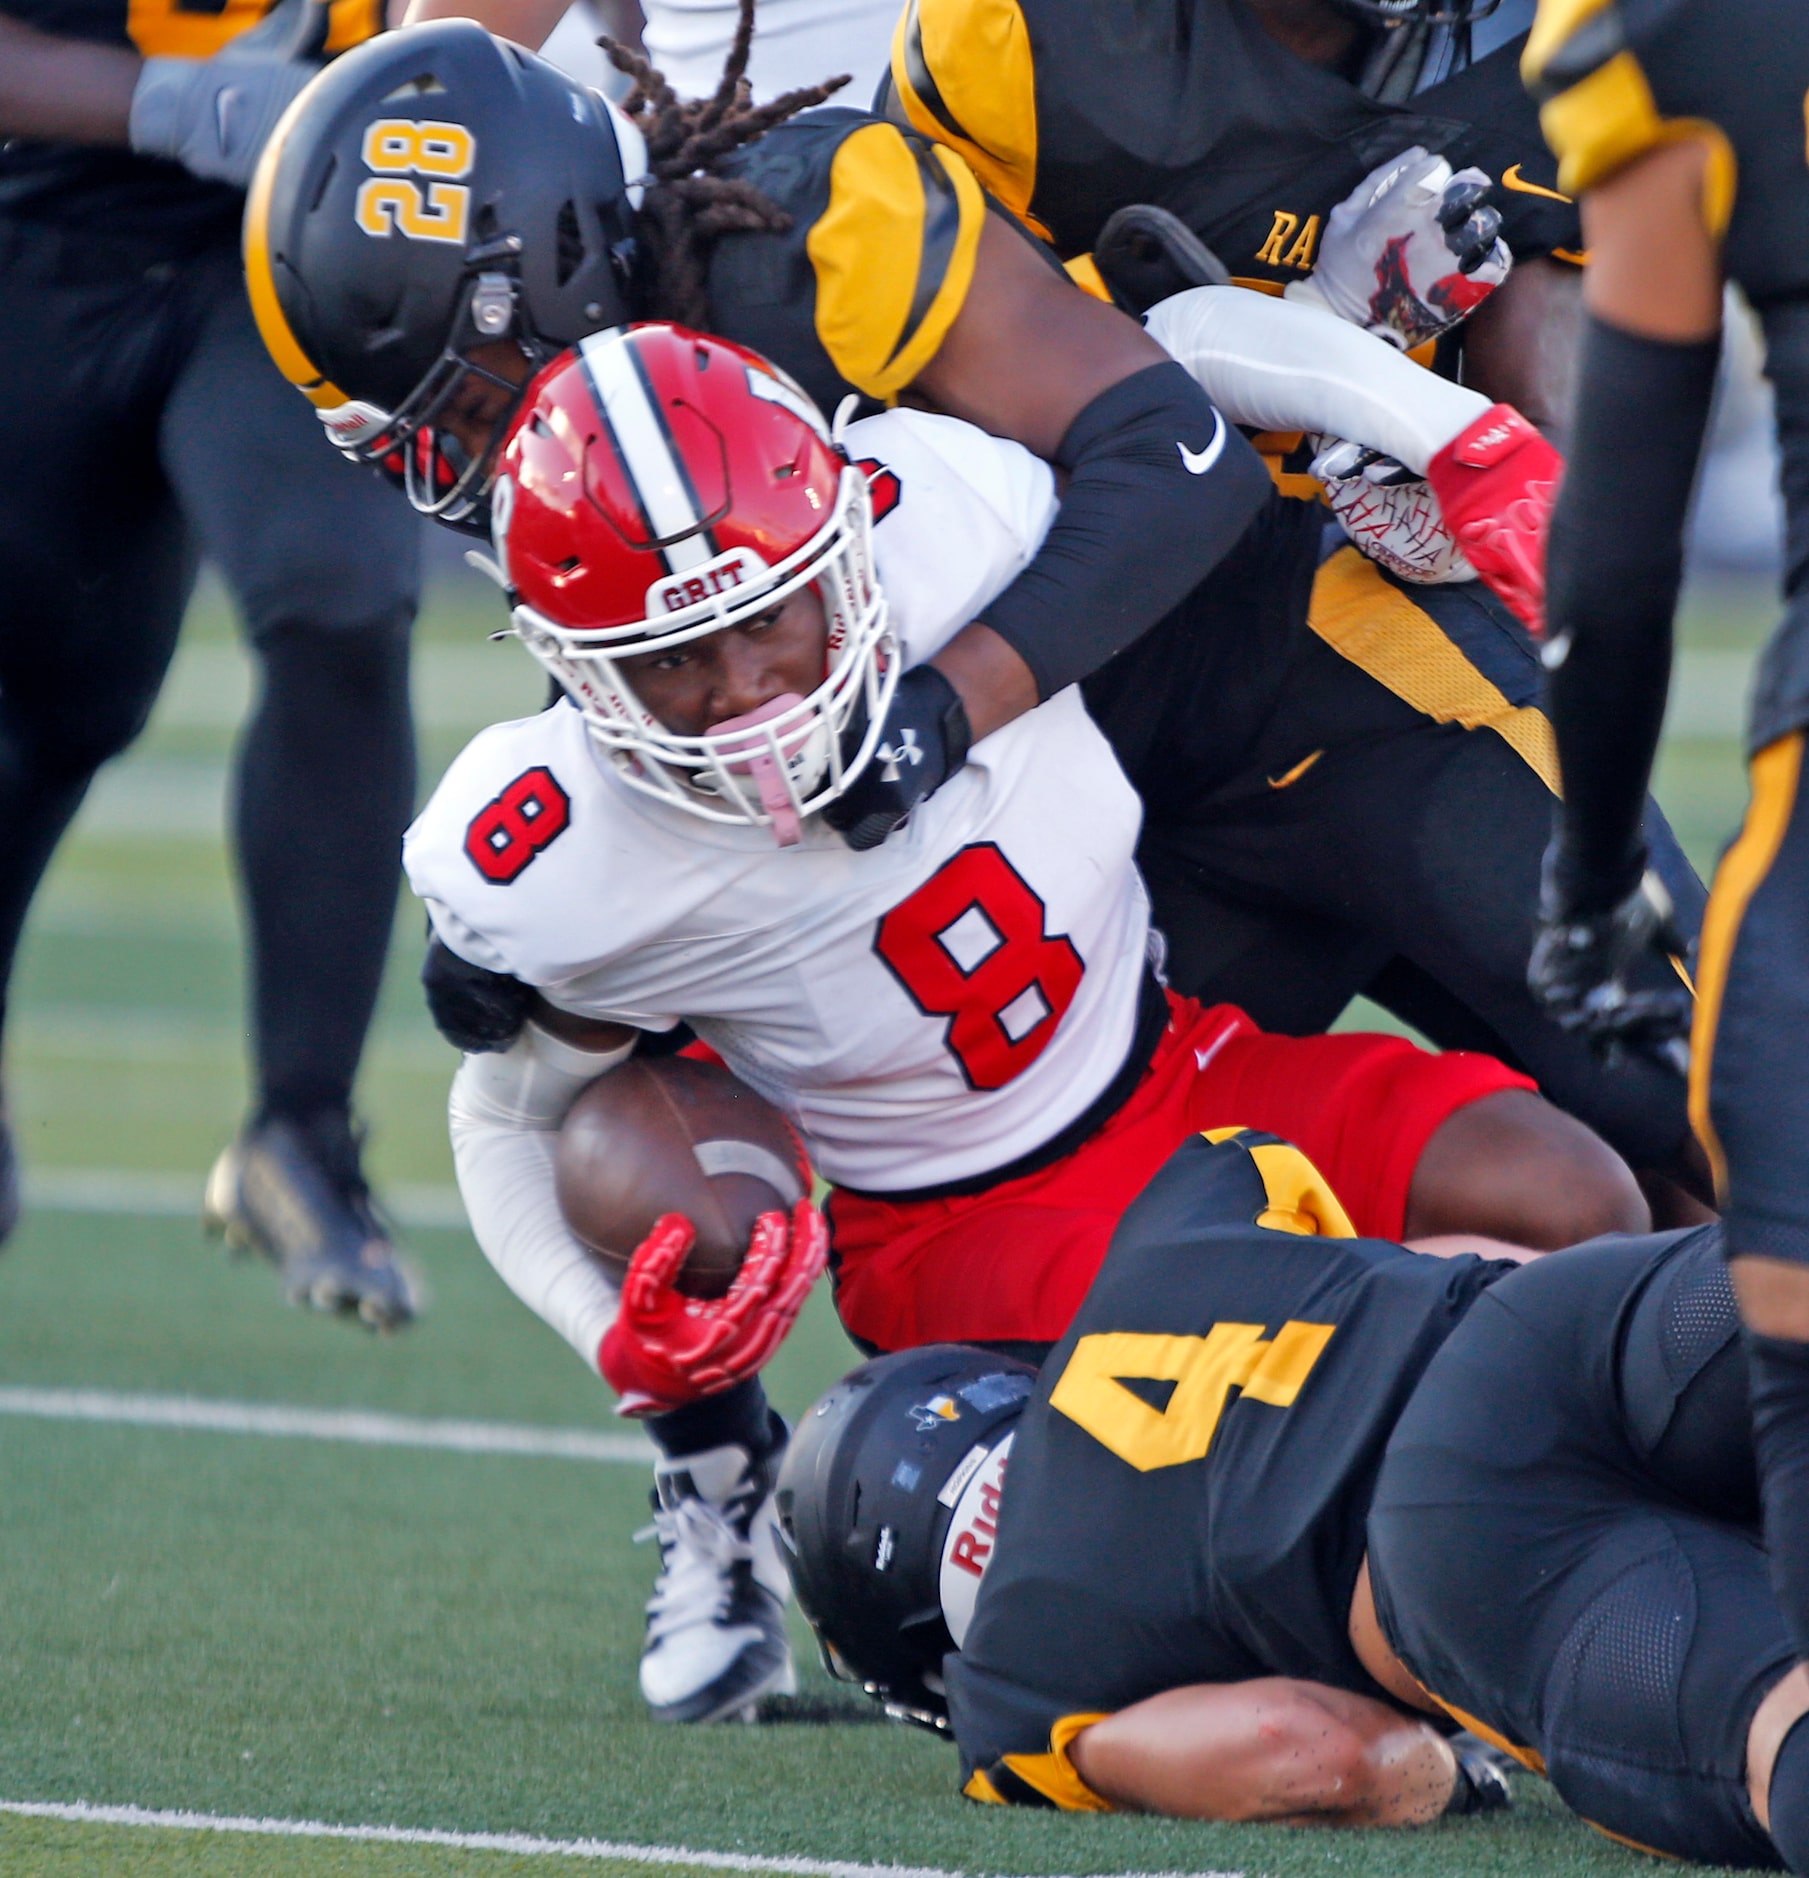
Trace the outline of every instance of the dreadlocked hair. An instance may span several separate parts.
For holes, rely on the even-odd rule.
[[[739,0],[736,32],[715,93],[703,100],[680,99],[649,59],[606,36],[598,42],[617,69],[635,82],[624,108],[646,136],[651,180],[639,219],[653,269],[653,316],[707,331],[712,326],[707,277],[710,247],[719,236],[734,232],[784,232],[793,218],[752,184],[716,172],[721,159],[804,110],[815,107],[851,81],[844,75],[786,93],[766,104],[755,107],[745,74],[755,22],[755,0]]]

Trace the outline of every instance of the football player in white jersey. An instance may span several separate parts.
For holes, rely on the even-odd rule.
[[[1033,1347],[1058,1337],[1098,1266],[1118,1215],[1180,1142],[1199,1130],[1249,1124],[1300,1142],[1360,1230],[1399,1237],[1466,1229],[1546,1245],[1643,1220],[1633,1177],[1611,1151],[1492,1058],[1422,1052],[1398,1037],[1267,1037],[1231,1006],[1205,1008],[1164,992],[1134,854],[1140,805],[1073,687],[983,739],[884,845],[856,851],[819,816],[867,764],[909,765],[909,742],[881,743],[886,703],[901,672],[931,656],[1033,556],[1057,507],[1051,471],[1026,451],[946,418],[897,409],[832,434],[804,393],[753,352],[657,324],[596,335],[540,375],[509,435],[495,502],[495,540],[518,634],[567,694],[542,716],[490,728],[456,760],[407,840],[407,869],[434,922],[427,979],[437,1019],[468,1048],[450,1104],[458,1176],[478,1240],[509,1285],[623,1395],[662,1448],[656,1504],[663,1559],[641,1678],[655,1715],[695,1721],[737,1712],[790,1679],[768,1493],[783,1432],[756,1379],[822,1265],[823,1223],[808,1202],[764,1220],[738,1287],[719,1303],[680,1300],[669,1288],[689,1232],[656,1230],[619,1290],[566,1226],[551,1179],[554,1135],[577,1093],[631,1054],[687,1027],[796,1122],[835,1198],[838,1306],[853,1335],[875,1348],[949,1337]]]

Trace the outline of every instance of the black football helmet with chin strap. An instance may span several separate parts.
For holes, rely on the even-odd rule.
[[[399,475],[415,508],[472,532],[488,533],[484,509],[492,461],[532,371],[583,336],[629,319],[636,199],[644,162],[638,131],[594,93],[544,61],[466,20],[440,20],[378,36],[329,65],[296,99],[269,140],[248,195],[243,236],[248,289],[261,334],[278,367],[311,399],[339,448]],[[435,420],[453,409],[475,416],[489,440],[477,451],[463,449]]]
[[[943,1732],[949,1724],[940,1668],[944,1656],[959,1645],[986,1562],[1008,1444],[1035,1385],[1031,1366],[970,1345],[932,1345],[867,1362],[832,1388],[801,1418],[792,1436],[776,1486],[775,1505],[799,1605],[816,1630],[830,1674],[859,1684],[894,1718]]]

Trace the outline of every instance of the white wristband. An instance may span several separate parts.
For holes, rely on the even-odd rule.
[[[472,1121],[555,1132],[584,1087],[628,1059],[637,1039],[605,1051],[587,1050],[558,1038],[530,1021],[507,1051],[467,1054],[453,1084],[452,1103],[455,1117],[462,1109]]]

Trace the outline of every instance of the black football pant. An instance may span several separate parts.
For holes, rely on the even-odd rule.
[[[1417,1679],[1457,1716],[1543,1769],[1567,1803],[1591,1823],[1640,1847],[1715,1865],[1778,1866],[1781,1849],[1758,1824],[1746,1788],[1746,1740],[1756,1708],[1796,1659],[1762,1547],[1745,1356],[1718,1225],[1680,1233],[1600,1240],[1535,1262],[1489,1287],[1433,1359],[1390,1438],[1367,1522],[1372,1583],[1385,1634]],[[1770,1792],[1774,1825],[1805,1801],[1794,1756],[1780,1760]]]
[[[1148,664],[1147,678],[1118,682],[1097,718],[1126,762],[1147,808],[1139,858],[1168,948],[1166,975],[1180,993],[1240,1006],[1267,1029],[1299,1035],[1323,1030],[1363,991],[1444,1047],[1489,1052],[1535,1078],[1547,1098],[1591,1125],[1636,1168],[1671,1169],[1690,1140],[1683,1078],[1641,1057],[1606,1065],[1580,1037],[1561,1031],[1533,1001],[1524,982],[1557,771],[1553,733],[1537,705],[1540,669],[1529,637],[1480,583],[1408,588],[1345,547],[1318,571],[1309,616],[1266,721],[1226,774],[1213,772],[1214,699],[1201,696],[1191,714],[1174,710],[1175,673],[1188,669],[1184,649],[1163,644],[1189,624],[1177,614],[1123,657]],[[1706,896],[1657,808],[1647,820],[1656,867],[1669,885],[1686,935],[1696,933]],[[1165,699],[1161,732],[1150,737],[1142,700]]]
[[[217,564],[239,607],[260,668],[260,696],[238,752],[233,824],[250,929],[253,1028],[260,1108],[297,1116],[347,1104],[379,985],[399,883],[400,837],[413,808],[414,758],[408,691],[408,641],[419,592],[419,525],[402,501],[328,448],[310,408],[269,362],[252,323],[233,246],[176,259],[0,217],[0,990],[6,984],[32,892],[98,766],[125,748],[144,725],[171,657],[200,554]]]

